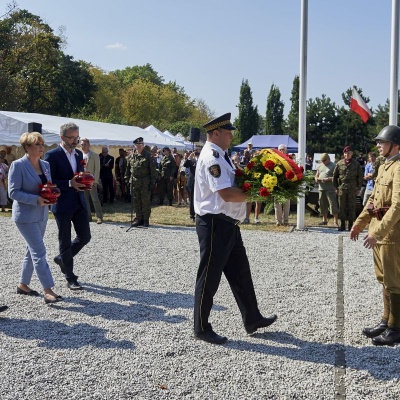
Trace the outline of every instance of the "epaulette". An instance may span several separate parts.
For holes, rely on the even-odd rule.
[[[212,152],[213,152],[213,156],[216,158],[219,158],[220,156],[218,151],[213,149]]]

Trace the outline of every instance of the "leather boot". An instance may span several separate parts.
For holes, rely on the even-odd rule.
[[[149,227],[149,220],[147,219],[146,221],[146,218],[143,222],[143,226],[145,227]]]
[[[365,336],[369,338],[373,338],[380,335],[385,332],[385,331],[388,327],[387,321],[383,320],[380,323],[374,327],[367,327],[362,330],[362,332]]]
[[[338,231],[345,231],[345,220],[340,220],[340,226],[338,227]]]
[[[143,220],[139,219],[138,219],[132,224],[132,228],[133,227],[143,226],[144,222]]]
[[[349,220],[348,223],[348,231],[350,231],[353,225],[353,221],[351,220]]]

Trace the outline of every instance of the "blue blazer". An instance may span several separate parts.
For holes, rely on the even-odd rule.
[[[38,199],[40,190],[39,186],[42,182],[26,155],[11,164],[8,177],[8,189],[9,197],[13,200],[12,211],[12,220],[16,222],[27,223],[47,221],[48,217],[48,206],[38,206]],[[50,166],[46,161],[39,160],[41,168],[48,181],[51,181]]]
[[[74,174],[70,163],[64,151],[61,146],[57,146],[55,149],[48,151],[45,155],[45,159],[50,165],[52,173],[52,182],[56,184],[61,191],[61,194],[56,204],[51,206],[51,209],[54,214],[59,213],[72,213],[76,210],[77,202],[80,202],[83,208],[87,209],[83,191],[77,191],[72,187],[69,186],[69,181],[73,178]],[[84,172],[84,166],[80,163],[83,159],[82,151],[76,150],[77,172]]]

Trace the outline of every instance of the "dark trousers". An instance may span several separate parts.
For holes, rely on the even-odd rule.
[[[196,217],[196,227],[200,248],[200,262],[196,280],[194,314],[194,332],[199,333],[213,329],[208,321],[213,303],[213,298],[219,286],[222,274],[224,273],[232,291],[241,313],[244,325],[248,326],[260,320],[262,316],[258,308],[255,292],[246,251],[244,247],[239,227],[227,221],[215,218],[212,214]]]
[[[103,187],[103,202],[108,202],[108,200],[112,203],[114,200],[114,187],[113,176],[107,176],[100,175]]]
[[[169,178],[171,177],[162,177],[160,178],[159,187],[159,196],[160,202],[164,200],[165,196],[167,197],[170,202],[172,202],[173,198],[173,182],[175,182]]]
[[[189,196],[190,205],[189,207],[190,217],[195,217],[194,204],[194,185],[189,187],[188,186]]]
[[[78,200],[76,208],[73,213],[56,213],[55,216],[58,228],[59,250],[60,254],[56,257],[62,260],[61,261],[65,269],[65,276],[68,282],[73,282],[78,278],[73,271],[73,257],[90,241],[91,237],[87,211]],[[73,224],[76,235],[75,239],[71,242],[71,225]]]

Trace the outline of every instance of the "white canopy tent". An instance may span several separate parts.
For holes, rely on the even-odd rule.
[[[153,132],[147,131],[139,127],[106,123],[70,118],[61,117],[41,114],[4,111],[0,111],[0,145],[19,146],[19,141],[21,134],[28,131],[28,124],[32,122],[42,124],[42,133],[45,139],[47,145],[57,144],[60,143],[60,126],[68,122],[74,122],[79,126],[80,136],[88,138],[92,145],[107,146],[132,146],[135,139],[139,137],[143,137],[145,144],[152,146],[165,147],[163,146],[175,147],[179,150],[184,150],[184,144],[176,141],[171,138],[162,137]]]

